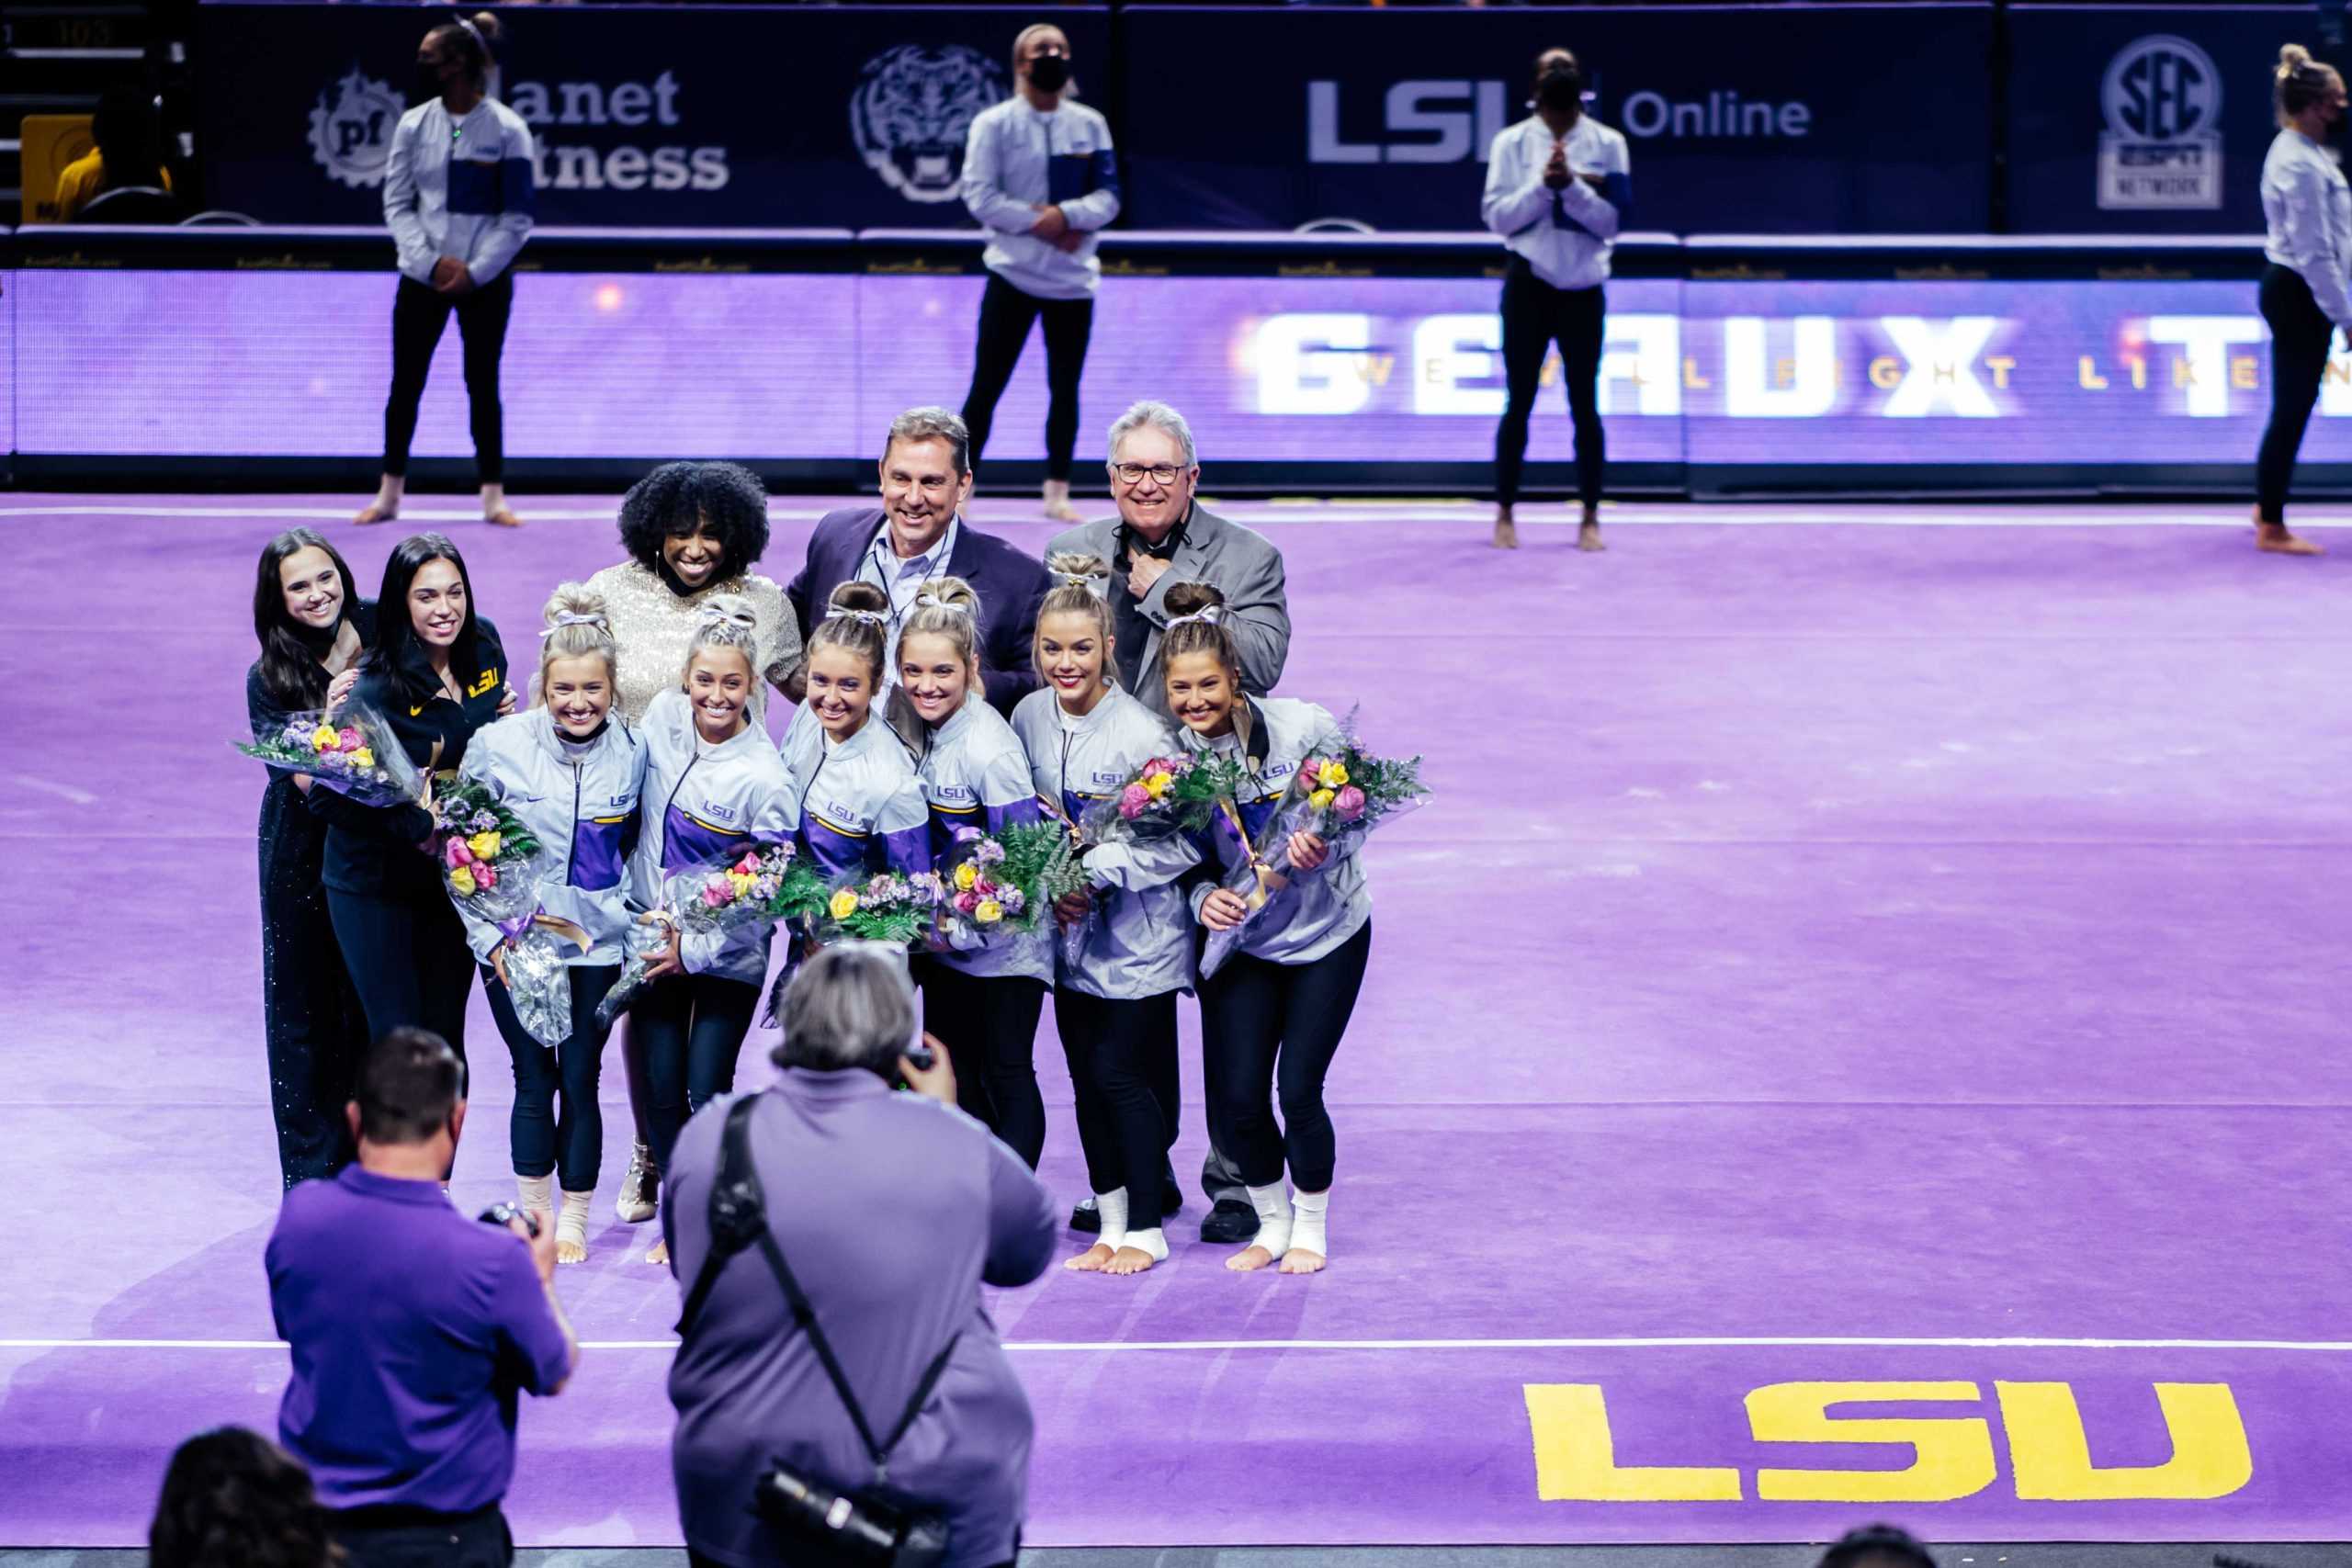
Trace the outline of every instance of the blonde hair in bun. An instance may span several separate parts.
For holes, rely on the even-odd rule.
[[[2278,123],[2285,129],[2304,111],[2325,97],[2331,89],[2341,86],[2341,78],[2333,67],[2314,60],[2306,47],[2290,42],[2281,47],[2274,74],[2274,99]]]
[[[1033,666],[1043,680],[1042,627],[1046,617],[1059,614],[1086,615],[1093,622],[1105,647],[1104,678],[1115,684],[1118,673],[1108,653],[1115,636],[1108,598],[1092,585],[1099,579],[1107,585],[1112,571],[1109,563],[1100,557],[1060,551],[1046,559],[1046,570],[1056,581],[1040,604],[1037,619],[1039,630],[1033,643]]]
[[[854,654],[867,664],[871,684],[877,692],[884,682],[889,649],[888,615],[892,602],[887,592],[873,584],[854,581],[840,583],[829,597],[827,614],[816,626],[807,644],[811,658],[820,648],[839,647]]]
[[[696,655],[708,649],[728,649],[739,652],[755,681],[759,673],[757,612],[748,598],[736,594],[717,594],[702,601],[696,607],[697,625],[690,639],[678,678],[683,688]]]
[[[980,645],[977,627],[980,608],[977,593],[966,581],[952,576],[934,580],[921,590],[910,615],[900,630],[900,649],[904,648],[906,638],[920,635],[945,638],[954,649],[957,659],[972,671],[975,685],[978,681]]]
[[[533,688],[543,694],[549,665],[559,659],[595,657],[604,660],[609,683],[618,686],[617,650],[604,597],[576,581],[558,585],[544,606],[539,663]]]

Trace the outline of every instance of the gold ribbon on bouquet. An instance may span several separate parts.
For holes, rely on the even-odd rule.
[[[1256,884],[1252,891],[1244,897],[1247,907],[1253,911],[1262,908],[1272,897],[1287,886],[1288,876],[1272,866],[1259,854],[1231,800],[1220,795],[1216,803],[1232,829],[1249,861]]]

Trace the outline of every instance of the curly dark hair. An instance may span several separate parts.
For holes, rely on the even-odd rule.
[[[339,1568],[345,1559],[328,1536],[326,1513],[317,1502],[311,1477],[300,1463],[257,1434],[239,1427],[224,1427],[189,1438],[173,1454],[149,1535],[153,1568]]]
[[[766,491],[758,476],[738,464],[714,461],[676,461],[657,467],[626,493],[619,514],[619,538],[629,556],[679,589],[661,556],[664,537],[689,535],[701,522],[724,546],[721,576],[731,577],[749,570],[763,554],[769,539]]]

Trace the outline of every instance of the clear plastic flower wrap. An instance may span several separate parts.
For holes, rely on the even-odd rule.
[[[237,750],[278,773],[307,775],[314,782],[371,807],[416,802],[422,786],[421,776],[379,712],[366,705],[347,703],[342,709],[308,711],[288,715],[280,728],[250,742],[234,742]]]
[[[1235,795],[1220,800],[1210,837],[1244,852],[1221,877],[1222,887],[1241,897],[1249,911],[1241,923],[1228,930],[1207,931],[1199,962],[1200,976],[1210,977],[1237,952],[1245,933],[1287,919],[1297,905],[1288,894],[1298,873],[1289,858],[1288,844],[1295,833],[1308,832],[1323,840],[1330,854],[1339,854],[1380,824],[1428,804],[1429,793],[1419,777],[1420,757],[1399,761],[1381,758],[1364,750],[1354,737],[1354,714],[1311,744],[1288,786],[1254,835],[1248,833]]]
[[[650,972],[669,946],[672,930],[684,935],[725,932],[763,921],[804,920],[818,914],[829,891],[820,875],[798,861],[795,844],[783,841],[757,845],[684,868],[665,877],[660,902],[632,925],[626,940],[628,958],[622,974],[599,1007],[598,1022],[607,1027],[640,998],[650,983]]]
[[[1051,916],[1057,899],[1085,886],[1071,836],[1059,821],[1043,821],[1008,827],[992,835],[972,828],[957,829],[948,861],[940,874],[944,885],[939,928],[949,948],[970,953],[1008,938],[1034,934]]]

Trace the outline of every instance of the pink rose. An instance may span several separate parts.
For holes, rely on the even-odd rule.
[[[1150,795],[1141,784],[1129,784],[1122,793],[1118,801],[1117,808],[1121,818],[1131,820],[1141,815],[1150,803]]]
[[[732,869],[737,873],[747,875],[758,875],[760,869],[757,852],[748,852]]]
[[[476,858],[463,838],[453,835],[447,840],[444,852],[447,865],[454,869],[471,863]]]
[[[1333,807],[1343,822],[1353,822],[1360,818],[1366,806],[1366,798],[1363,791],[1352,784],[1341,787],[1334,796]]]
[[[495,888],[498,883],[498,876],[493,864],[486,861],[478,861],[474,868],[474,875],[478,888],[485,891]]]
[[[350,751],[358,750],[362,744],[362,739],[357,729],[352,727],[344,727],[340,732],[340,750]]]
[[[1304,780],[1313,780],[1318,773],[1322,763],[1322,758],[1310,756],[1302,760],[1298,767],[1299,776]]]
[[[959,912],[968,915],[975,911],[980,900],[976,891],[967,889],[956,894],[954,900],[954,905]]]
[[[729,901],[731,892],[731,884],[722,876],[714,876],[707,881],[701,892],[702,900],[707,907],[715,908],[722,906]]]

